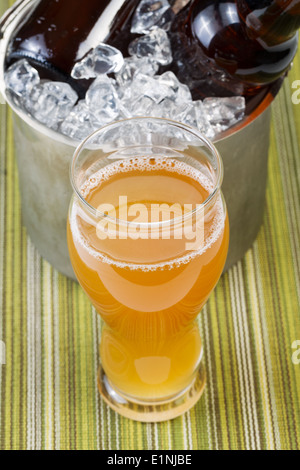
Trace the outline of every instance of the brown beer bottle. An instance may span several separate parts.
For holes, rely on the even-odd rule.
[[[300,25],[300,0],[193,0],[176,17],[172,27],[171,35],[174,54],[173,70],[180,80],[188,84],[192,90],[195,97],[241,95],[248,96],[255,95],[285,74],[289,67],[297,50],[298,38],[297,31]]]
[[[90,83],[85,80],[72,80],[71,71],[75,63],[85,56],[89,51],[101,42],[114,43],[118,48],[123,50],[127,47],[130,40],[130,25],[128,21],[140,0],[40,0],[35,7],[24,19],[15,33],[10,43],[7,56],[7,66],[17,60],[24,58],[28,59],[33,66],[37,68],[42,78],[68,82],[82,97]]]

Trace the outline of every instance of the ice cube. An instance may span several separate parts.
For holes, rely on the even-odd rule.
[[[152,59],[162,65],[169,65],[172,61],[172,54],[170,41],[167,34],[163,29],[159,28],[155,28],[148,34],[140,37],[136,39],[129,44],[128,51],[131,56],[144,57],[148,57]]]
[[[140,73],[136,73],[132,82],[131,86],[127,88],[125,99],[123,98],[122,102],[126,105],[130,107],[130,100],[136,100],[140,96],[145,96],[153,100],[157,105],[171,94],[172,96],[172,90],[164,84],[157,81],[155,77],[150,77],[146,75]]]
[[[118,119],[131,118],[132,116],[132,114],[128,108],[123,105],[121,101],[119,103],[119,114]]]
[[[39,84],[40,80],[39,74],[36,69],[31,66],[27,60],[22,59],[12,65],[5,73],[5,84],[7,89],[11,92],[19,97],[24,97],[30,93],[33,87]]]
[[[188,103],[183,104],[175,110],[175,108],[173,114],[172,118],[182,123],[187,124],[193,127],[197,127],[197,123],[196,110],[192,102],[188,102]]]
[[[99,127],[116,119],[119,114],[119,100],[114,84],[113,80],[109,79],[106,75],[104,75],[97,78],[93,83],[88,90],[86,94],[86,103],[93,117],[93,125]]]
[[[197,127],[199,131],[203,134],[209,139],[214,139],[214,138],[216,134],[215,130],[209,121],[204,104],[201,100],[193,101],[193,105],[196,112],[196,120],[197,122],[195,127]]]
[[[169,70],[156,78],[159,83],[168,87],[172,92],[174,101],[176,101],[178,105],[185,104],[188,102],[192,101],[191,93],[187,85],[183,84],[179,81],[174,73]]]
[[[177,102],[172,99],[166,98],[158,105],[152,109],[152,116],[167,118],[189,125],[197,129],[208,138],[211,139],[215,137],[215,132],[213,128],[208,121],[202,101],[188,101],[179,105]]]
[[[146,34],[162,19],[164,15],[167,10],[171,10],[170,5],[168,0],[142,0],[139,4],[136,10],[132,20],[131,29],[131,33],[142,34]]]
[[[222,132],[226,130],[234,125],[244,118],[245,110],[245,98],[240,96],[235,97],[215,98],[206,98],[203,102],[206,114],[208,119],[210,123],[214,128],[216,132]]]
[[[140,95],[137,99],[133,104],[131,108],[131,115],[134,116],[154,116],[153,112],[156,104],[154,100],[147,96]]]
[[[69,84],[61,82],[52,82],[48,82],[40,83],[32,89],[25,102],[25,106],[28,112],[36,119],[50,128],[57,129],[61,121],[65,119],[77,101],[78,97],[77,93],[73,90]]]
[[[91,120],[91,113],[84,100],[81,100],[72,110],[70,113],[62,123],[60,127],[61,132],[66,135],[74,139],[78,140],[82,140],[92,133],[94,129]]]
[[[151,110],[151,116],[156,117],[166,118],[170,118],[173,119],[173,114],[174,116],[176,106],[174,101],[169,98],[166,98],[158,104],[155,105]]]
[[[119,72],[123,65],[124,61],[122,53],[117,49],[107,44],[101,43],[95,48],[85,57],[81,61],[76,63],[72,69],[71,76],[76,79],[86,79],[95,78],[103,74],[108,74],[114,72]]]
[[[175,14],[172,8],[168,8],[158,21],[155,26],[156,26],[166,31],[169,31],[175,18]]]
[[[137,71],[145,75],[152,76],[158,71],[159,65],[150,58],[146,57],[137,58],[133,56],[134,57],[124,58],[124,64],[120,71],[115,76],[116,81],[119,86],[123,87],[132,82],[134,75]]]

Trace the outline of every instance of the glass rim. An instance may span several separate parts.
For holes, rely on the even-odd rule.
[[[70,181],[74,192],[80,201],[95,218],[104,218],[116,225],[123,225],[133,227],[163,227],[171,224],[174,225],[181,222],[203,210],[210,205],[212,201],[221,188],[224,172],[224,168],[222,159],[217,149],[213,143],[199,131],[191,126],[179,122],[174,120],[164,118],[147,116],[139,116],[137,117],[127,118],[112,122],[105,125],[91,133],[83,140],[79,144],[76,148],[71,161],[69,173],[70,177]],[[147,121],[162,122],[173,126],[192,134],[206,146],[216,158],[217,164],[217,177],[212,191],[202,203],[198,204],[196,208],[178,217],[171,219],[158,222],[148,222],[142,223],[119,219],[108,215],[98,210],[88,202],[82,194],[75,180],[75,165],[79,156],[84,149],[88,141],[108,128],[112,128],[126,122],[133,122],[135,121]]]

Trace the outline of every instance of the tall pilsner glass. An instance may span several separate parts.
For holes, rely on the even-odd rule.
[[[135,420],[155,422],[176,417],[191,408],[201,396],[205,383],[205,372],[202,361],[202,344],[196,318],[220,277],[225,263],[228,248],[229,228],[225,204],[221,191],[223,171],[221,158],[213,145],[196,130],[176,122],[157,118],[134,118],[107,125],[90,136],[77,148],[71,166],[71,177],[74,193],[70,206],[68,225],[68,241],[71,261],[78,280],[104,321],[100,349],[101,364],[98,381],[100,393],[106,402],[120,414]]]

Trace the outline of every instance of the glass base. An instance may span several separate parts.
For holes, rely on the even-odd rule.
[[[206,375],[204,366],[201,363],[192,384],[182,392],[163,401],[156,400],[150,401],[136,401],[117,391],[111,383],[100,365],[98,379],[98,386],[101,396],[110,407],[121,415],[133,420],[144,422],[159,422],[175,418],[181,415],[193,407],[202,395],[206,382]]]

